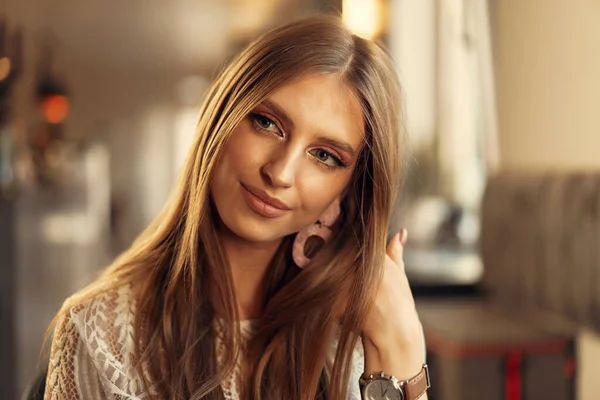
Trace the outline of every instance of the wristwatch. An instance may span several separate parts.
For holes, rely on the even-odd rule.
[[[430,386],[430,379],[428,366],[424,364],[420,372],[414,377],[408,380],[401,382],[393,376],[387,375],[383,372],[376,375],[362,376],[359,381],[363,400],[416,400],[422,397]]]

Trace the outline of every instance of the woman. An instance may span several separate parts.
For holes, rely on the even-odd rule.
[[[216,79],[202,107],[196,137],[175,194],[160,215],[120,257],[89,287],[67,300],[57,317],[45,398],[184,399],[360,399],[359,377],[384,371],[385,377],[362,377],[364,398],[383,399],[404,389],[409,399],[425,398],[421,327],[403,268],[402,251],[407,231],[394,235],[386,251],[387,226],[400,185],[405,146],[401,132],[399,86],[390,57],[374,43],[351,34],[335,17],[312,17],[272,31],[248,46]],[[388,375],[411,381],[397,386]]]

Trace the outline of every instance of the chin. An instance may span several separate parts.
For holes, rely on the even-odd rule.
[[[261,221],[259,216],[255,217],[251,215],[244,215],[246,212],[228,213],[225,218],[221,217],[221,222],[230,233],[245,241],[255,243],[268,243],[280,240],[289,234],[280,231],[275,225],[279,225],[274,221]]]

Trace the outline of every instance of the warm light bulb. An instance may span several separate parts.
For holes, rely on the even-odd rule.
[[[54,124],[58,124],[64,121],[69,113],[70,105],[68,100],[66,96],[60,95],[51,95],[53,96],[48,96],[42,100],[41,105],[42,113],[45,119],[49,122]]]
[[[381,7],[380,0],[343,0],[342,18],[347,27],[357,35],[370,39],[375,38],[381,30]]]

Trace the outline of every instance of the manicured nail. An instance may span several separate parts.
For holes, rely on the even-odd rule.
[[[402,228],[400,232],[400,243],[401,243],[403,247],[405,247],[408,239],[408,234],[407,229],[403,228]]]

